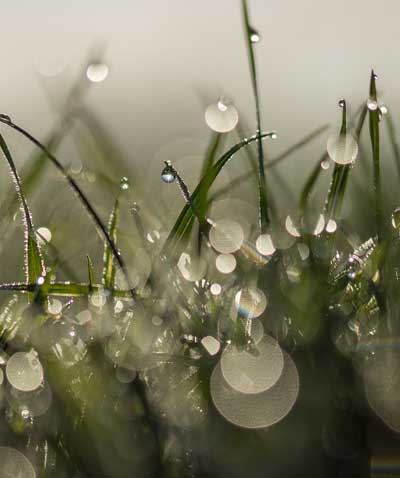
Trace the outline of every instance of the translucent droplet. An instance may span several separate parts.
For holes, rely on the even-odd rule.
[[[346,103],[344,99],[340,99],[338,103],[339,107],[342,108],[346,105]]]
[[[250,319],[260,316],[264,311],[267,305],[267,300],[265,295],[260,289],[254,288],[244,288],[236,293],[234,302],[237,310],[240,316]]]
[[[273,386],[264,392],[252,394],[244,394],[234,389],[228,385],[223,376],[220,364],[217,364],[211,376],[210,385],[211,397],[216,408],[225,419],[237,426],[252,429],[268,427],[278,422],[288,415],[296,401],[299,390],[299,376],[295,365],[289,355],[283,351],[284,359],[284,365],[283,370],[279,379]]]
[[[388,108],[384,105],[382,105],[378,108],[380,109],[380,113],[383,115],[386,115],[388,112]]]
[[[205,119],[208,126],[211,130],[221,133],[226,133],[233,130],[237,125],[239,119],[239,115],[237,110],[233,104],[229,103],[224,103],[219,100],[219,101],[208,106],[205,113]]]
[[[8,361],[6,367],[6,375],[9,382],[12,386],[18,390],[28,392],[36,389],[43,383],[43,368],[35,352],[32,351],[28,353],[22,352],[18,352],[12,355]]]
[[[174,182],[176,178],[176,174],[173,168],[169,162],[167,162],[167,163],[163,170],[162,169],[161,177],[162,181],[163,181],[166,183],[170,183]]]
[[[367,108],[371,111],[376,111],[378,108],[378,102],[374,99],[369,98],[367,101]]]
[[[52,315],[56,316],[60,315],[63,309],[63,305],[61,301],[57,299],[50,299],[48,304],[47,311],[50,315]]]
[[[92,319],[91,312],[87,309],[80,312],[76,315],[76,322],[81,325],[88,323]]]
[[[300,237],[301,235],[297,227],[294,223],[294,222],[290,216],[287,216],[285,222],[285,226],[288,233],[294,237]]]
[[[348,133],[344,135],[342,134],[334,134],[329,137],[327,144],[327,150],[329,155],[332,160],[338,164],[342,165],[349,164],[355,161],[358,153],[358,145],[356,141],[352,135]]]
[[[242,227],[237,222],[227,219],[221,219],[211,227],[209,234],[209,240],[214,249],[221,253],[228,254],[232,253],[240,249],[244,240],[244,233]]]
[[[400,206],[393,211],[391,218],[392,227],[398,230],[400,227]]]
[[[94,63],[90,65],[89,65],[86,72],[87,78],[92,82],[100,82],[104,81],[107,77],[109,72],[109,68],[106,64],[100,63]]]
[[[269,336],[264,336],[261,342],[256,345],[256,354],[240,349],[233,345],[228,345],[223,351],[220,364],[222,373],[226,382],[235,390],[245,394],[259,393],[272,387],[277,381],[282,373],[284,361],[282,351],[276,340]]]
[[[272,132],[271,136],[271,140],[272,138],[273,140],[278,138],[278,134],[276,132]]]
[[[224,274],[228,274],[234,271],[236,267],[236,259],[234,255],[230,254],[221,254],[217,256],[215,263],[216,263],[216,267],[218,271]]]
[[[249,36],[251,43],[257,43],[260,41],[261,37],[259,33],[253,28],[250,28],[249,31]]]
[[[206,336],[202,338],[201,343],[206,350],[211,356],[215,355],[219,352],[220,348],[220,342],[215,338],[211,336]]]
[[[222,291],[222,289],[221,285],[217,283],[214,283],[210,286],[210,290],[211,294],[215,295],[220,295]]]
[[[120,181],[120,188],[125,191],[129,189],[130,187],[130,183],[128,178],[126,177],[122,177]]]
[[[51,232],[48,228],[44,227],[41,227],[37,229],[37,236],[38,242],[42,245],[43,245],[51,241],[52,236]]]
[[[326,226],[326,232],[330,233],[334,233],[335,232],[337,228],[337,224],[335,220],[331,219],[329,219]]]
[[[18,390],[13,387],[8,387],[6,393],[6,397],[9,404],[14,411],[24,417],[38,417],[44,415],[50,408],[52,401],[52,392],[49,383],[45,382],[35,390],[30,392],[23,392]]]
[[[203,258],[191,256],[186,253],[182,253],[178,261],[177,266],[184,279],[191,282],[195,282],[203,278],[207,270],[207,263]]]
[[[320,165],[323,170],[325,170],[329,169],[330,165],[330,163],[329,159],[325,159],[321,161]]]
[[[34,469],[31,463],[22,453],[15,449],[7,447],[0,447],[0,474],[1,478],[36,478],[36,474]]]
[[[276,249],[272,241],[271,235],[267,234],[262,234],[257,238],[256,243],[256,248],[259,253],[263,255],[273,255],[276,250]]]

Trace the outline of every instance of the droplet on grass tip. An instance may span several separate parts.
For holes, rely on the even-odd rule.
[[[109,72],[109,68],[106,64],[102,63],[93,63],[88,66],[86,71],[86,75],[88,79],[92,82],[96,82],[95,83],[104,81],[107,77]]]
[[[226,133],[233,130],[237,126],[239,118],[238,111],[232,103],[224,101],[220,99],[217,103],[214,103],[208,106],[205,113],[205,119],[207,124],[210,129],[216,132],[222,133]]]
[[[217,270],[222,273],[224,274],[228,274],[234,271],[236,267],[236,259],[234,255],[230,254],[222,254],[218,255],[215,262]]]
[[[385,105],[381,105],[379,108],[380,112],[382,115],[386,115],[388,113],[388,109]]]
[[[259,33],[254,28],[250,27],[249,30],[249,37],[252,44],[257,43],[260,41],[261,37]]]
[[[166,163],[166,164],[161,173],[161,177],[162,181],[166,183],[170,183],[174,182],[176,178],[176,174],[172,166],[168,160]]]
[[[327,144],[327,151],[331,159],[337,164],[342,165],[350,164],[355,161],[358,154],[358,145],[355,139],[351,134],[347,133],[348,134],[334,134],[329,137]]]
[[[5,447],[0,447],[0,474],[1,478],[36,478],[36,474],[34,469],[30,461],[26,457],[26,456],[19,451],[13,448]]]
[[[323,170],[325,170],[329,169],[330,165],[330,163],[329,159],[325,159],[321,161],[320,165]]]
[[[47,310],[48,313],[55,316],[60,315],[63,309],[63,305],[61,301],[57,299],[50,299],[48,303]]]
[[[6,375],[9,382],[12,386],[18,390],[28,392],[36,389],[43,383],[43,369],[35,351],[30,352],[18,352],[12,355],[9,359],[6,366]]]
[[[121,190],[125,191],[129,189],[130,187],[130,183],[128,178],[126,177],[122,177],[120,181],[120,186]]]

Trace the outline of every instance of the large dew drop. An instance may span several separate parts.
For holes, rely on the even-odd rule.
[[[282,373],[284,362],[282,350],[276,340],[271,337],[266,335],[257,345],[255,349],[250,351],[242,350],[233,345],[228,345],[223,352],[220,363],[222,373],[226,382],[234,389],[239,392],[249,394],[260,393],[272,387],[278,380]]]
[[[36,474],[34,469],[31,463],[22,453],[15,449],[7,447],[0,447],[0,478],[36,478]]]
[[[299,390],[299,377],[295,364],[287,353],[283,351],[284,357],[284,365],[282,373],[279,379],[274,386],[263,392],[254,394],[244,394],[239,392],[228,385],[223,376],[220,363],[215,367],[210,380],[210,390],[213,402],[216,408],[223,417],[228,421],[239,427],[253,429],[268,427],[278,422],[288,415],[296,401]]]
[[[208,126],[211,130],[221,133],[226,133],[231,131],[237,126],[239,118],[238,112],[234,105],[231,104],[220,99],[217,103],[214,103],[208,106],[205,113],[205,119]]]
[[[22,352],[18,352],[11,356],[7,363],[6,370],[6,375],[9,382],[12,386],[18,390],[26,392],[35,390],[43,383],[43,368],[35,352],[32,351],[28,353]]]
[[[327,144],[327,151],[331,159],[337,164],[342,165],[350,164],[355,161],[358,154],[358,146],[357,142],[351,134],[347,133],[348,134],[334,134],[329,137]]]

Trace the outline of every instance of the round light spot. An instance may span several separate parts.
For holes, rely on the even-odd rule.
[[[86,72],[87,78],[92,82],[100,82],[104,81],[107,77],[109,72],[109,68],[106,64],[100,63],[94,63],[90,65],[89,65]]]
[[[184,279],[191,282],[195,282],[203,278],[207,270],[207,265],[204,259],[200,258],[193,257],[186,253],[182,253],[178,261],[177,266]]]
[[[211,227],[209,234],[209,240],[214,249],[221,253],[228,254],[234,252],[240,248],[244,240],[244,233],[242,227],[237,222],[227,219],[221,219]]]
[[[222,289],[221,285],[217,283],[213,283],[210,287],[210,290],[211,294],[216,296],[221,294],[222,290]]]
[[[323,231],[325,227],[325,219],[323,215],[321,213],[318,217],[317,221],[313,230],[313,235],[317,235],[316,236],[320,235]]]
[[[217,256],[216,261],[216,267],[218,271],[224,274],[228,274],[234,271],[236,267],[236,259],[234,255],[230,254],[221,254]]]
[[[220,343],[218,340],[211,336],[206,336],[202,338],[201,343],[206,350],[211,356],[215,355],[219,352],[220,348]]]
[[[234,302],[237,310],[240,316],[250,319],[260,316],[264,311],[267,305],[267,300],[265,294],[260,290],[256,288],[246,288],[240,290],[236,293]]]
[[[358,154],[358,145],[356,141],[352,135],[348,133],[344,135],[339,133],[339,135],[335,134],[330,136],[327,143],[327,150],[330,157],[335,163],[342,165],[349,164],[355,161]]]
[[[23,392],[9,386],[6,393],[6,397],[9,404],[14,411],[24,417],[36,417],[44,415],[50,407],[52,402],[52,392],[50,387],[46,381],[42,385],[35,390],[30,392]]]
[[[273,255],[276,250],[271,237],[269,234],[262,234],[257,238],[256,243],[256,248],[259,253],[263,255]]]
[[[400,229],[400,207],[397,207],[393,212],[391,218],[391,223],[393,228],[396,229]]]
[[[36,233],[38,242],[41,244],[45,244],[51,241],[52,237],[51,231],[47,228],[45,227],[41,227],[37,229]]]
[[[63,309],[63,305],[61,301],[57,299],[50,299],[48,304],[47,311],[50,315],[52,315],[56,316],[60,315]]]
[[[371,98],[370,97],[367,101],[367,108],[371,111],[376,111],[378,108],[378,104],[376,100]]]
[[[294,237],[300,237],[301,235],[298,229],[293,220],[290,216],[287,216],[285,222],[285,226],[288,233]]]
[[[122,383],[129,383],[135,380],[137,374],[135,370],[133,369],[128,369],[121,367],[117,367],[116,372],[116,379]]]
[[[330,233],[334,233],[335,232],[337,228],[337,224],[335,220],[331,219],[329,219],[326,226],[326,232]]]
[[[237,109],[232,104],[226,103],[220,100],[218,103],[214,103],[208,106],[205,113],[205,119],[208,126],[211,130],[221,133],[226,133],[231,131],[238,125],[239,115]]]
[[[235,390],[247,394],[253,394],[262,392],[272,387],[278,380],[282,372],[284,363],[283,354],[281,349],[277,341],[271,337],[266,335],[255,347],[253,350],[240,349],[234,345],[228,345],[223,351],[220,363],[222,373],[226,382]]]
[[[28,353],[22,352],[18,352],[11,356],[6,365],[6,375],[9,382],[15,389],[22,391],[32,391],[38,388],[43,383],[43,368],[35,352],[33,351]]]
[[[265,428],[270,426],[278,422],[288,415],[295,403],[299,392],[299,377],[295,364],[287,353],[283,351],[284,357],[284,367],[281,376],[274,386],[263,392],[255,394],[243,394],[230,387],[225,381],[222,373],[220,363],[215,367],[210,379],[210,390],[212,399],[216,408],[223,417],[228,421],[237,426],[250,429]]]
[[[22,453],[15,449],[7,447],[0,447],[0,478],[36,478],[36,474],[34,469],[31,463]]]

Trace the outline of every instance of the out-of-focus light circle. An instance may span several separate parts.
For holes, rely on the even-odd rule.
[[[205,113],[205,119],[208,126],[211,130],[221,133],[226,133],[231,131],[237,126],[239,118],[238,112],[234,105],[229,103],[225,103],[220,100],[219,101],[208,106]]]
[[[63,309],[63,305],[61,301],[57,299],[50,299],[48,305],[47,310],[50,315],[54,315],[55,316],[60,315]]]
[[[184,252],[179,258],[177,266],[184,279],[191,282],[195,282],[203,278],[207,270],[207,264],[205,260],[201,258],[197,258],[190,255]]]
[[[325,170],[329,169],[330,165],[329,159],[325,159],[321,161],[320,165],[323,170]]]
[[[137,374],[135,370],[131,369],[127,369],[122,367],[117,367],[116,372],[116,379],[122,383],[129,383],[135,380]]]
[[[358,154],[358,146],[357,142],[351,134],[348,133],[344,135],[339,133],[339,135],[335,134],[330,136],[327,143],[327,150],[330,157],[334,162],[341,165],[350,164],[355,161]]]
[[[35,352],[32,351],[27,353],[23,352],[18,352],[12,355],[9,359],[6,366],[6,375],[9,382],[12,386],[18,390],[28,392],[36,389],[43,383],[43,368]]]
[[[222,289],[221,285],[217,283],[213,283],[210,287],[210,293],[216,296],[221,294],[222,290]]]
[[[30,461],[26,457],[26,456],[19,451],[15,449],[7,447],[0,447],[0,478],[36,478],[36,474],[34,469]]]
[[[92,82],[100,82],[104,81],[107,77],[109,72],[109,68],[106,64],[100,63],[93,63],[88,66],[86,72],[87,78]]]
[[[371,111],[376,111],[378,108],[378,104],[376,100],[371,98],[370,97],[367,101],[367,108]]]
[[[35,390],[30,392],[23,392],[18,390],[13,387],[8,387],[6,395],[7,400],[13,410],[22,416],[27,417],[36,417],[44,415],[50,407],[52,402],[52,392],[49,383],[45,382]]]
[[[219,352],[220,348],[220,342],[215,338],[211,336],[206,336],[202,338],[201,343],[207,352],[211,355],[215,355]]]
[[[329,219],[326,226],[326,231],[329,233],[333,233],[335,232],[337,228],[337,224],[335,220],[331,219]]]
[[[222,373],[226,382],[234,389],[242,393],[249,394],[259,393],[271,388],[278,381],[283,369],[284,362],[282,350],[276,340],[269,336],[265,335],[262,340],[255,346],[254,350],[248,351],[244,349],[240,349],[233,345],[227,345],[222,354],[220,364]]]
[[[288,415],[295,403],[299,392],[299,378],[296,366],[288,354],[283,351],[284,359],[284,365],[282,373],[278,381],[269,389],[263,392],[254,394],[244,394],[237,391],[228,385],[223,376],[220,364],[217,364],[211,376],[210,385],[211,397],[216,408],[223,417],[228,421],[239,427],[253,429],[268,427],[278,422]]]
[[[98,292],[93,293],[90,298],[90,301],[92,305],[99,308],[103,307],[106,303],[107,300],[106,293],[102,291],[98,291]]]
[[[239,315],[246,318],[251,319],[258,317],[264,312],[267,305],[267,300],[265,295],[260,289],[254,288],[245,288],[238,291],[235,296],[234,303]]]
[[[224,274],[228,274],[234,271],[236,267],[236,259],[234,255],[230,254],[221,254],[217,256],[216,261],[216,267],[218,271]]]
[[[244,240],[244,233],[242,227],[237,222],[227,219],[221,219],[211,227],[209,234],[209,240],[214,249],[221,253],[226,254],[232,253],[239,250]]]
[[[290,216],[287,216],[285,222],[285,226],[288,233],[294,237],[300,237],[301,235],[298,229],[293,220]]]
[[[269,234],[262,234],[257,238],[256,243],[256,248],[259,253],[263,255],[273,255],[276,250],[271,237]]]
[[[41,227],[37,229],[37,233],[38,241],[43,244],[43,243],[47,243],[51,241],[52,237],[51,231],[47,228],[45,227]]]

